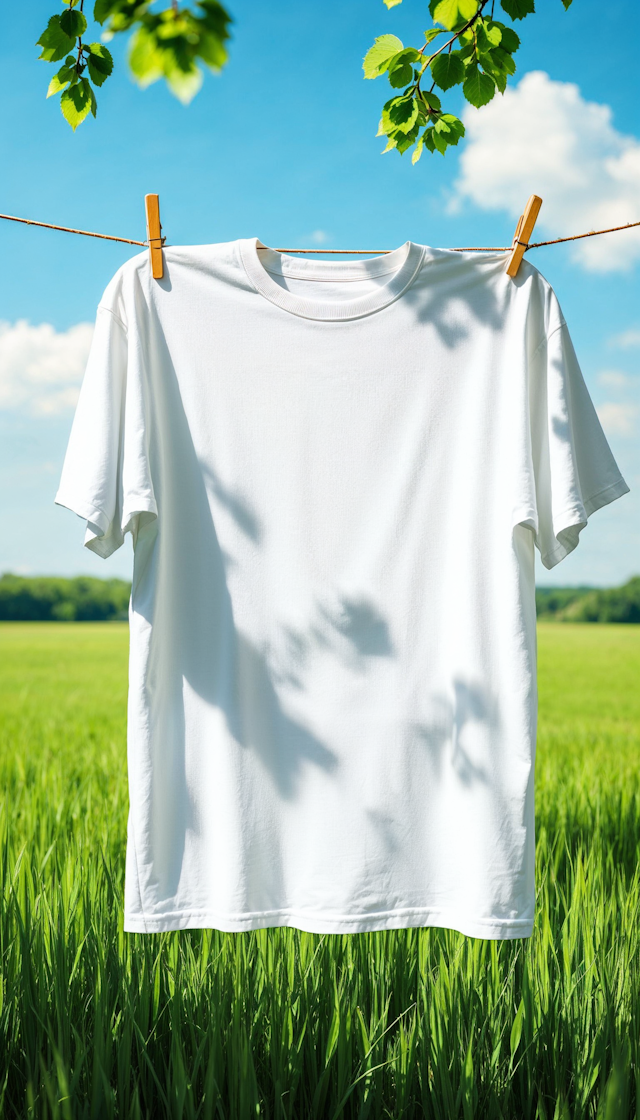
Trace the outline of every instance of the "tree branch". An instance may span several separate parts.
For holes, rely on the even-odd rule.
[[[455,35],[433,54],[427,59],[424,69],[429,66],[431,61],[454,43],[460,36],[474,24],[481,14],[483,9],[489,0],[481,0],[480,6],[474,15],[459,30]],[[428,44],[426,44],[417,52],[422,54]]]

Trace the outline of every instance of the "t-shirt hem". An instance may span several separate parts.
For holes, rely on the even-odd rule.
[[[148,513],[157,518],[157,506],[154,498],[149,495],[136,495],[130,497],[130,508],[125,509],[120,526],[110,519],[104,511],[92,505],[76,494],[60,488],[55,496],[54,503],[70,510],[87,522],[87,530],[84,546],[105,560],[122,545],[125,533],[131,530],[134,517],[141,513]]]
[[[617,481],[601,490],[583,502],[585,511],[588,517],[598,509],[626,493],[630,492],[630,488],[623,477],[621,475]]]
[[[596,511],[629,492],[630,488],[621,475],[615,482],[602,489],[583,501],[581,506],[576,505],[554,515],[555,537],[571,529],[575,529],[575,536],[571,539],[560,541],[541,556],[542,562],[548,570],[561,561],[575,549],[579,542],[580,531],[586,526],[586,520]]]
[[[95,525],[105,534],[109,531],[111,523],[106,514],[101,510],[87,502],[82,498],[65,490],[59,489],[54,498],[54,503],[70,510],[83,519]]]
[[[443,927],[458,931],[467,936],[496,940],[530,937],[533,931],[533,919],[474,918],[439,910],[418,908],[375,913],[357,916],[325,916],[293,911],[269,911],[242,916],[216,913],[209,911],[177,911],[157,916],[125,913],[123,931],[134,933],[166,932],[187,929],[213,928],[225,932],[240,932],[276,927],[293,927],[305,932],[324,934],[337,934],[367,932],[415,927]]]

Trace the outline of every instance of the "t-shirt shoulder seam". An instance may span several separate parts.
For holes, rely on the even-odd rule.
[[[555,333],[567,325],[563,317],[560,322],[551,331],[544,335],[544,336],[531,354],[529,360],[531,361],[534,359],[541,347],[549,341]]]
[[[124,322],[120,318],[113,310],[104,304],[100,303],[98,305],[98,309],[108,312],[114,319],[122,328],[127,335],[128,333],[128,329]]]

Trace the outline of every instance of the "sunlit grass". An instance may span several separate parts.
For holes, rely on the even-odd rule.
[[[335,1117],[536,1118],[628,1117],[638,1114],[640,1022],[640,626],[539,624],[539,730],[536,768],[538,910],[532,939],[495,943],[439,929],[322,936],[282,928],[235,935],[199,930],[141,936],[121,933],[127,809],[126,714],[128,630],[125,624],[29,624],[0,625],[0,857],[3,865],[0,904],[0,1117],[116,1117],[331,1120]]]

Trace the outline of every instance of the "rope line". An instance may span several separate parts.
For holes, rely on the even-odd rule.
[[[148,242],[67,227],[0,213],[0,219],[86,236],[144,247],[148,247]],[[525,250],[572,241],[632,228],[640,226],[640,221],[634,221],[621,226],[600,230],[527,244]],[[351,254],[364,255],[368,254],[383,255],[394,250],[351,250],[282,248],[275,251],[293,253],[338,254],[342,255]],[[513,245],[497,247],[481,247],[475,246],[450,249],[451,251],[506,252],[511,250]]]
[[[534,243],[530,243],[528,246],[529,249],[584,238],[640,226],[640,221],[626,223],[625,225],[597,231],[591,231],[569,237],[559,238],[553,240]]]
[[[4,214],[0,214],[0,218],[25,224],[37,226],[87,236],[146,247],[147,242],[93,232],[61,226]]]

